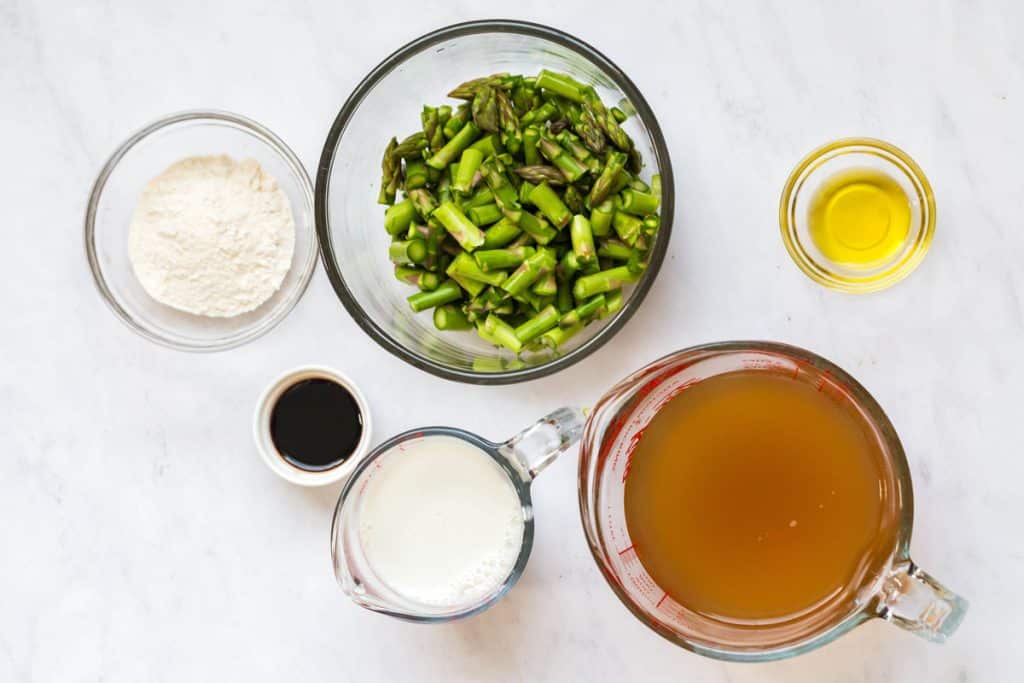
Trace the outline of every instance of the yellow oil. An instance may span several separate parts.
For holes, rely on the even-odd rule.
[[[909,236],[911,221],[910,201],[901,186],[890,176],[871,168],[854,168],[837,173],[824,182],[811,198],[808,219],[810,236],[820,252],[830,261],[849,267],[866,269],[880,265],[900,252]]]

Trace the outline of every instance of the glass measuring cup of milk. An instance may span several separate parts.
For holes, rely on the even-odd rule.
[[[530,486],[537,475],[561,453],[579,440],[584,425],[581,410],[561,407],[503,443],[494,443],[464,430],[448,427],[425,427],[404,432],[379,445],[355,469],[341,492],[332,523],[331,548],[335,575],[343,591],[359,606],[413,622],[438,623],[477,614],[497,601],[515,584],[525,568],[533,542],[533,519]]]
[[[956,630],[967,610],[967,602],[940,584],[911,561],[909,548],[913,516],[913,500],[910,473],[902,445],[890,421],[875,400],[854,378],[832,363],[812,353],[791,346],[757,341],[715,343],[675,352],[634,373],[609,390],[589,415],[580,451],[579,490],[581,518],[592,554],[613,591],[636,617],[665,638],[690,651],[712,658],[735,661],[768,661],[794,656],[821,646],[868,620],[879,617],[934,642],[942,642]],[[857,417],[887,470],[885,501],[893,532],[872,551],[870,568],[825,601],[778,618],[754,620],[729,619],[681,604],[647,571],[627,522],[626,487],[636,447],[658,412],[688,389],[737,371],[767,373],[781,382],[801,383],[813,395],[816,391]],[[795,478],[788,483],[790,497],[794,497],[802,484]],[[765,567],[743,565],[759,577],[767,576]],[[742,599],[744,584],[739,581],[727,584]],[[820,457],[827,468],[830,453],[823,449]],[[795,560],[789,575],[799,575]],[[765,509],[761,513],[767,518],[773,510]],[[701,520],[706,529],[710,517]]]

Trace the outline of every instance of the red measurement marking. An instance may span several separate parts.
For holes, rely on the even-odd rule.
[[[633,544],[628,547],[618,552],[618,555],[621,556],[633,549],[635,548],[635,544]]]
[[[832,377],[830,371],[826,370],[822,375],[818,382],[817,389],[820,393],[823,389],[826,383],[826,379],[831,381]]]
[[[659,601],[658,601],[656,605],[656,609],[660,607],[667,597],[667,592],[665,592]]]

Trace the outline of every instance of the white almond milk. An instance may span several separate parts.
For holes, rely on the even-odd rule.
[[[450,436],[433,436],[407,442],[383,457],[367,483],[359,516],[360,540],[369,563],[383,582],[405,597],[426,604],[447,607],[467,606],[483,598],[505,581],[516,562],[522,544],[524,525],[521,503],[507,474],[488,454],[466,441]]]

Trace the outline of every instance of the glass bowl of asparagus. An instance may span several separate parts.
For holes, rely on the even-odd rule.
[[[316,223],[325,269],[346,310],[378,344],[410,364],[447,379],[480,384],[503,384],[539,378],[575,363],[609,341],[639,307],[664,260],[675,210],[672,171],[661,128],[636,86],[610,60],[582,41],[556,29],[518,21],[491,20],[463,23],[434,31],[402,47],[374,69],[346,101],[330,130],[319,165],[315,196]]]

